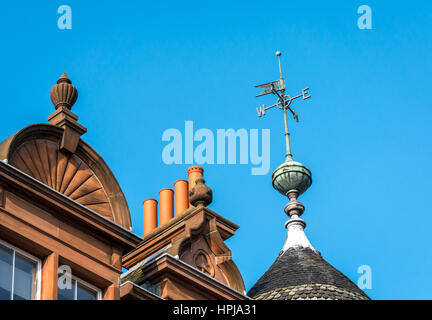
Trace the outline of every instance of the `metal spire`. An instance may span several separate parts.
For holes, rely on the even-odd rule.
[[[290,143],[290,134],[288,129],[287,110],[288,110],[292,113],[293,117],[297,122],[299,121],[298,116],[292,108],[290,108],[292,101],[302,96],[304,101],[312,96],[308,94],[309,87],[304,88],[301,94],[291,97],[285,93],[285,81],[282,74],[281,62],[280,58],[281,52],[277,50],[276,55],[278,59],[280,79],[275,81],[255,86],[257,88],[264,88],[264,91],[255,96],[258,97],[272,93],[278,97],[277,103],[267,107],[263,105],[257,109],[258,115],[260,117],[265,115],[265,111],[274,107],[278,107],[279,109],[283,110],[285,130],[286,150],[286,161],[292,160],[292,157]]]
[[[281,61],[280,59],[281,53],[280,51],[276,51],[276,53],[275,53],[278,58],[279,67],[280,77],[281,81],[283,79],[281,65]]]

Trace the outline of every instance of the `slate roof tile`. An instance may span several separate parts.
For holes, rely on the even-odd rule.
[[[261,300],[278,299],[285,300],[298,299],[370,299],[366,294],[355,285],[352,281],[339,271],[326,262],[322,257],[320,253],[309,248],[290,248],[279,256],[273,264],[267,271],[248,292],[248,296]]]

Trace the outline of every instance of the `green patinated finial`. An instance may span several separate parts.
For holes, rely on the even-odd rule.
[[[285,160],[272,174],[272,181],[273,187],[283,195],[288,197],[289,201],[284,208],[285,213],[291,218],[284,224],[287,229],[287,237],[282,252],[286,252],[290,248],[308,248],[315,250],[308,240],[304,232],[306,224],[300,217],[306,208],[296,199],[312,185],[312,175],[310,170],[302,164],[293,160],[290,143],[290,135],[288,127],[287,111],[290,111],[294,118],[298,123],[298,116],[290,106],[293,100],[301,97],[305,100],[311,97],[308,93],[309,88],[303,89],[301,94],[292,97],[285,93],[286,88],[280,61],[281,52],[277,50],[276,55],[278,58],[280,79],[275,81],[256,86],[258,88],[262,88],[265,90],[257,95],[257,97],[272,93],[278,97],[277,103],[267,107],[264,105],[257,109],[259,118],[265,114],[267,110],[276,107],[283,111],[284,120],[286,149]]]
[[[272,93],[278,97],[277,102],[273,105],[267,107],[264,105],[258,109],[257,109],[259,117],[265,115],[266,110],[276,107],[283,111],[284,120],[286,149],[285,162],[278,167],[273,173],[272,177],[273,187],[287,197],[291,193],[296,194],[296,197],[305,192],[310,186],[312,182],[312,178],[310,170],[300,163],[294,161],[291,151],[290,138],[288,127],[287,111],[290,111],[294,119],[298,122],[298,116],[290,106],[293,101],[294,100],[301,97],[305,100],[311,97],[308,93],[309,88],[303,89],[301,94],[291,97],[285,93],[286,88],[285,83],[285,79],[283,78],[280,58],[281,56],[281,52],[277,50],[276,55],[278,59],[280,79],[275,81],[256,86],[258,88],[264,88],[264,91],[258,94],[257,97]]]

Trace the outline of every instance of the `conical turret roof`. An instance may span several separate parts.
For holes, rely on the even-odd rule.
[[[285,251],[282,251],[273,264],[267,271],[248,292],[248,296],[260,300],[323,300],[321,299],[330,300],[338,299],[349,300],[366,300],[370,298],[361,290],[347,277],[324,260],[319,252],[310,248],[298,247],[292,247]]]

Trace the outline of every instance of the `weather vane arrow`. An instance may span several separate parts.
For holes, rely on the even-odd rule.
[[[276,55],[278,58],[279,67],[280,79],[267,83],[255,86],[255,88],[262,88],[265,90],[255,96],[258,97],[266,95],[271,93],[277,96],[278,98],[275,104],[268,106],[263,105],[260,107],[256,108],[259,117],[266,115],[266,110],[276,107],[283,110],[285,126],[286,148],[287,153],[286,154],[286,159],[292,159],[292,155],[290,149],[290,144],[288,127],[287,114],[288,109],[292,114],[294,119],[298,122],[298,116],[295,112],[290,106],[293,100],[297,99],[301,97],[305,100],[312,96],[308,93],[309,87],[304,88],[301,93],[293,97],[285,94],[285,81],[282,75],[281,62],[280,60],[281,52],[277,50]]]

